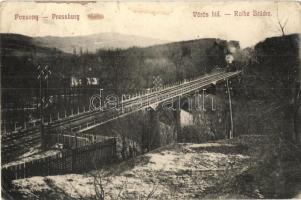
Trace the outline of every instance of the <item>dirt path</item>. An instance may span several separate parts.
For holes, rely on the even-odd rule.
[[[253,165],[265,143],[265,138],[261,136],[248,136],[229,140],[223,140],[211,143],[197,144],[176,144],[165,147],[139,157],[134,160],[130,160],[102,171],[94,171],[89,174],[73,174],[56,176],[36,177],[13,181],[18,191],[25,198],[37,196],[44,196],[56,198],[59,197],[69,197],[77,199],[81,197],[86,198],[95,195],[94,175],[99,173],[108,175],[102,181],[106,199],[117,199],[121,198],[130,199],[189,199],[212,198],[258,198],[262,197],[257,188],[244,184],[252,177],[248,177],[245,172]]]

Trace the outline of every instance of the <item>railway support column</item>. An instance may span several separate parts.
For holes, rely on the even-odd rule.
[[[161,146],[161,141],[160,128],[159,115],[159,111],[155,108],[156,109],[150,108],[150,113],[149,111],[150,116],[149,131],[149,146],[148,148],[149,150],[157,148]]]
[[[233,130],[234,128],[233,123],[233,119],[232,106],[231,95],[229,86],[229,82],[228,79],[226,80],[227,90],[229,103],[230,117],[230,124],[231,126],[229,138],[232,139],[233,137]]]
[[[174,137],[174,141],[176,142],[180,142],[182,141],[181,130],[181,110],[180,106],[179,108],[177,107],[173,112],[175,120],[175,124]]]

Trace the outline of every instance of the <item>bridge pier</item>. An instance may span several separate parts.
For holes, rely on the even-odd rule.
[[[153,109],[154,108],[149,108],[148,113],[149,117],[148,118],[148,123],[147,146],[148,150],[151,150],[165,145],[170,143],[171,142],[178,142],[181,137],[181,108],[176,108],[169,110],[169,112],[173,118],[174,119],[173,128],[170,129],[170,133],[167,134],[170,136],[166,136],[166,131],[164,134],[164,123],[162,128],[160,122],[160,115],[161,111],[166,113],[166,110],[161,110],[157,108]],[[169,139],[165,138],[168,137]]]
[[[160,127],[159,114],[159,110],[150,108],[152,109],[149,110],[149,116],[150,114],[149,121],[149,139],[148,150],[154,149],[160,147],[161,145],[161,140]]]
[[[181,142],[181,137],[182,139],[181,132],[181,108],[176,108],[173,112],[173,113],[175,120],[175,126],[173,138],[175,142]]]

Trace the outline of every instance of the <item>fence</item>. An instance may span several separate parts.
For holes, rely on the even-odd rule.
[[[74,136],[75,135],[57,134],[52,134],[47,136],[47,140],[49,145],[51,146],[57,143],[59,143],[63,144],[64,148],[71,149],[78,148],[84,146],[90,145],[95,142],[86,137]]]
[[[80,147],[89,145],[103,141],[107,140],[110,137],[96,135],[84,134],[77,135],[59,134],[48,134],[47,137],[48,145],[52,146],[53,145],[57,143],[63,144],[64,148],[71,149],[79,148]]]
[[[35,160],[12,166],[7,167],[2,169],[2,181],[8,181],[36,176],[40,176],[55,175],[69,173],[76,173],[94,169],[96,167],[114,161],[116,157],[116,138],[110,138],[108,140],[92,144],[93,145],[84,146],[74,149],[66,150],[55,156],[48,157]]]

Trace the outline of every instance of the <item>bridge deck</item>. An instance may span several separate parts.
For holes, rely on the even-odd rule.
[[[103,113],[95,114],[96,118],[86,124],[80,124],[77,126],[73,126],[72,131],[83,132],[89,130],[106,123],[116,119],[127,115],[137,111],[145,109],[152,106],[163,102],[168,101],[185,94],[190,93],[196,90],[202,89],[214,84],[214,85],[223,80],[231,78],[238,75],[240,71],[237,72],[219,73],[208,75],[192,81],[181,84],[152,93],[144,95],[125,101],[119,106],[113,109],[106,111],[107,113]]]
[[[48,130],[59,133],[63,131],[69,132],[83,132],[91,129],[116,119],[163,102],[167,101],[180,96],[209,86],[217,83],[234,77],[240,74],[240,70],[235,72],[220,72],[200,77],[194,80],[169,87],[150,93],[122,101],[117,107],[104,110],[97,110],[89,111],[57,120],[50,123],[46,123]],[[34,141],[38,141],[40,134],[40,126],[30,127],[31,128],[22,129],[12,133],[7,133],[2,135],[2,143],[3,144],[2,150],[14,148],[14,147],[18,146],[18,139],[28,135]]]

